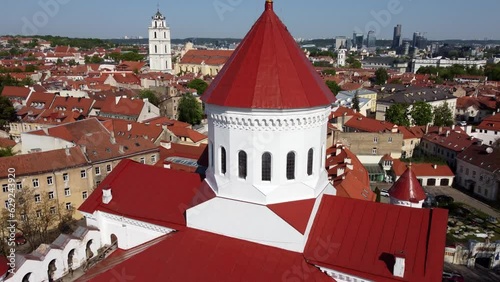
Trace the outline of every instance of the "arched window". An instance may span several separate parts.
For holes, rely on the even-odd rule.
[[[307,172],[307,173],[309,176],[313,174],[313,158],[314,152],[312,148],[308,151]]]
[[[157,36],[157,32],[154,32],[154,37],[156,40]]]
[[[271,154],[268,152],[267,152],[262,155],[262,181],[271,181],[271,163],[272,165]]]
[[[289,152],[287,155],[287,161],[286,172],[287,178],[288,180],[292,180],[295,179],[295,153],[293,152]]]
[[[224,147],[221,147],[221,166],[220,170],[222,174],[226,174],[227,170],[226,155],[226,151]]]
[[[242,151],[240,151],[238,155],[239,161],[238,159],[239,167],[239,178],[244,179],[246,179],[247,175],[247,156],[246,152]]]
[[[164,32],[164,38],[166,38],[166,32]]]

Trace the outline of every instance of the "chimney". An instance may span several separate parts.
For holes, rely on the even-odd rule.
[[[164,168],[167,169],[171,169],[171,163],[169,162],[165,162],[164,164]]]
[[[449,137],[450,133],[450,130],[447,130],[446,133],[446,137]]]
[[[112,144],[116,144],[116,140],[115,136],[114,131],[111,131],[110,136],[110,143]]]
[[[121,96],[116,96],[115,99],[115,104],[118,104],[121,98]]]
[[[438,166],[435,164],[431,165],[434,167],[432,168],[436,170]]]
[[[129,123],[127,125],[127,131],[131,131],[132,127],[132,125],[133,124]]]
[[[394,268],[393,271],[393,275],[397,277],[404,278],[405,268],[405,255],[403,251],[399,251],[394,254],[395,260]]]
[[[430,124],[428,124],[426,125],[425,134],[428,134],[429,132],[429,130]]]
[[[438,132],[438,133],[440,136],[443,132],[443,127],[439,127]]]
[[[125,146],[121,145],[119,147],[119,152],[120,154],[124,154],[125,152],[124,147]]]
[[[82,145],[80,146],[83,154],[87,154],[87,149],[85,145]]]
[[[111,202],[112,198],[112,194],[111,187],[108,187],[102,190],[103,193],[102,196],[102,202],[105,204],[109,204]]]
[[[65,152],[66,156],[70,156],[70,149],[69,148],[65,148]]]

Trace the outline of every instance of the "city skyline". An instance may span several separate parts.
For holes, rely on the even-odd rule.
[[[287,25],[293,36],[297,38],[332,38],[336,36],[351,36],[353,31],[366,34],[373,29],[377,38],[392,40],[394,27],[400,23],[403,27],[402,38],[411,38],[415,31],[425,33],[430,40],[460,39],[471,40],[500,39],[500,31],[495,28],[496,20],[495,11],[500,10],[500,2],[491,1],[485,5],[480,6],[468,1],[443,0],[438,3],[427,0],[416,1],[404,0],[373,1],[363,0],[355,2],[335,2],[324,0],[314,1],[315,6],[308,2],[276,0],[275,7],[281,18]],[[0,16],[0,35],[54,35],[74,37],[90,37],[107,39],[129,37],[147,37],[147,29],[152,15],[156,12],[158,1],[147,0],[140,3],[124,3],[113,0],[102,2],[94,0],[85,1],[63,0],[28,0],[21,2],[13,0],[7,0],[4,4],[10,13]],[[172,38],[206,37],[211,38],[242,38],[262,11],[262,1],[224,0],[205,1],[197,0],[172,2],[160,1],[160,11],[165,15],[172,30]]]

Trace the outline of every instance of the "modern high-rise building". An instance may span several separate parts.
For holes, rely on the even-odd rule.
[[[368,35],[367,36],[367,47],[369,48],[376,47],[376,40],[375,31],[369,31]]]
[[[353,46],[358,48],[362,48],[364,41],[364,35],[362,33],[358,33],[354,32],[353,34],[353,38],[352,43],[353,41]]]
[[[413,36],[413,42],[412,46],[413,48],[424,49],[427,47],[427,40],[422,33],[419,32],[415,32]]]
[[[394,33],[392,47],[394,49],[396,49],[402,46],[402,27],[399,23],[394,29]]]
[[[172,61],[171,38],[170,29],[166,22],[165,18],[158,9],[157,13],[152,17],[152,23],[149,29],[149,52],[150,68],[152,71],[167,72],[172,72],[173,68],[172,65]]]

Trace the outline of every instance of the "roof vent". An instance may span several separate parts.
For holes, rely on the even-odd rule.
[[[394,276],[404,278],[405,268],[405,255],[403,251],[399,251],[394,254],[395,262],[394,266],[393,273]]]
[[[103,193],[102,198],[102,202],[105,204],[109,204],[111,202],[112,198],[112,194],[111,187],[107,187],[107,188],[102,190]]]
[[[488,154],[492,154],[494,150],[492,147],[488,147],[486,150],[486,151]]]

